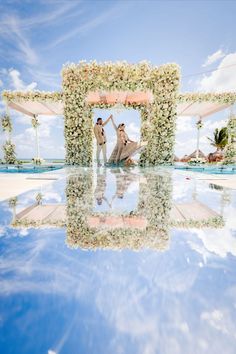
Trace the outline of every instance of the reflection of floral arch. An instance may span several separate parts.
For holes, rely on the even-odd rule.
[[[89,93],[101,90],[106,92],[117,91],[145,92],[151,91],[153,95],[153,102],[147,106],[137,102],[133,103],[125,103],[125,108],[130,108],[139,109],[141,113],[141,138],[149,143],[140,158],[141,165],[155,165],[164,163],[169,164],[173,162],[173,154],[175,130],[176,104],[176,99],[179,82],[179,67],[175,64],[169,64],[159,67],[151,67],[147,62],[142,62],[136,65],[126,63],[126,62],[98,64],[95,62],[81,62],[78,64],[72,64],[65,66],[62,72],[63,80],[65,127],[66,155],[66,160],[68,164],[78,164],[87,166],[92,164],[92,142],[93,138],[92,129],[92,109],[96,106],[86,103],[86,99]],[[103,102],[95,107],[106,108],[112,106]]]
[[[97,213],[92,211],[93,205],[93,176],[90,170],[77,172],[77,175],[68,176],[66,193],[67,197],[67,244],[71,247],[75,248],[94,249],[100,248],[115,249],[121,249],[125,248],[130,249],[150,248],[162,250],[168,248],[169,238],[169,223],[171,204],[171,195],[172,187],[170,175],[156,175],[154,178],[151,173],[144,174],[148,181],[141,186],[139,200],[137,207],[131,214],[126,212],[122,214],[118,213],[113,214],[107,213]],[[89,220],[91,216],[97,217],[98,215],[107,218],[116,216],[132,220],[134,218],[145,218],[147,222],[145,227],[142,229],[126,226],[113,229],[109,228],[93,227],[89,225]]]

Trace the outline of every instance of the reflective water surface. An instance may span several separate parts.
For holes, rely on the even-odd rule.
[[[165,169],[85,169],[75,168],[60,172],[58,180],[38,190],[31,191],[0,204],[0,245],[1,249],[0,324],[1,328],[0,353],[44,353],[48,354],[61,353],[135,353],[146,354],[235,353],[236,343],[236,227],[235,223],[236,192],[205,181],[198,180],[184,172]]]

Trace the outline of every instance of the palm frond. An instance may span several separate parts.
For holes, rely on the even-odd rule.
[[[208,137],[208,139],[210,142],[212,146],[222,149],[225,147],[228,141],[228,132],[227,127],[224,127],[220,129],[216,128],[213,133],[213,139]]]

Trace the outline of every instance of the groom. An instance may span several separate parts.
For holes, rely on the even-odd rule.
[[[99,166],[101,166],[100,161],[100,155],[102,150],[104,163],[105,164],[107,163],[106,148],[106,139],[105,132],[103,127],[107,124],[112,117],[112,115],[111,114],[105,122],[103,122],[102,118],[97,118],[97,121],[94,126],[94,133],[96,138],[97,144],[97,162]]]

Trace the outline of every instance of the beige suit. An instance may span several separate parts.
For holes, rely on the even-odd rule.
[[[104,163],[108,162],[107,161],[106,150],[106,137],[105,132],[103,126],[106,124],[101,125],[96,123],[94,126],[94,132],[97,142],[97,163],[100,164],[100,157],[101,151],[102,151]]]

